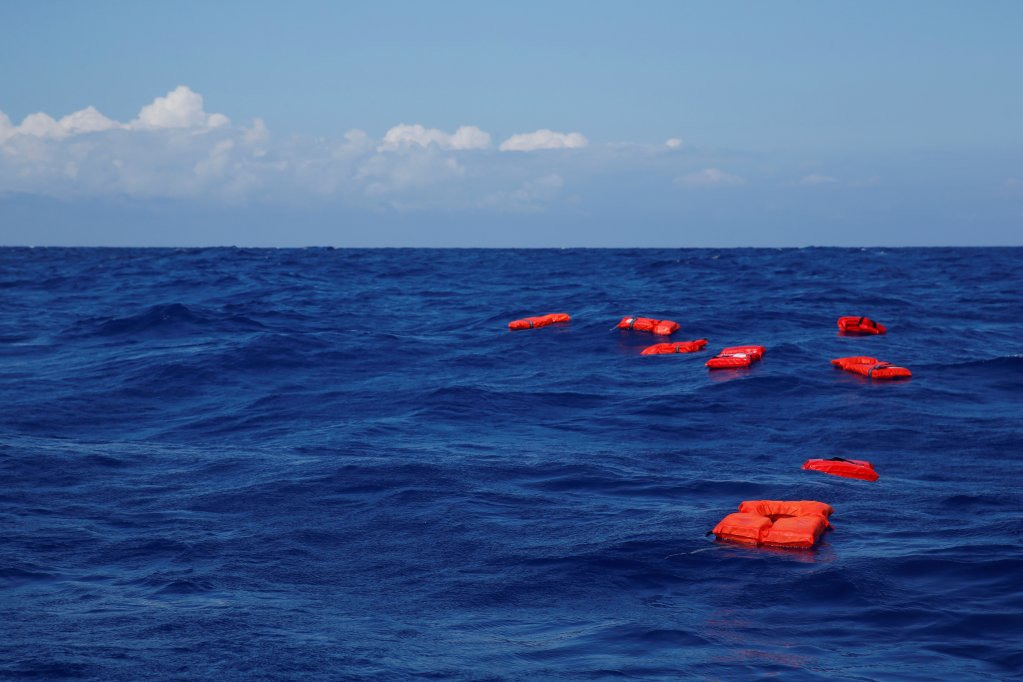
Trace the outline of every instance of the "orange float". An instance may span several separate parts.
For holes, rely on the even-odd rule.
[[[879,477],[873,466],[869,461],[847,459],[835,457],[828,459],[809,459],[803,464],[802,469],[815,471],[843,477],[871,481],[876,481]]]
[[[832,506],[816,501],[795,501],[758,500],[741,502],[738,513],[728,514],[711,532],[720,540],[756,545],[793,548],[812,548],[830,525],[828,518],[833,512]]]
[[[765,347],[752,345],[728,347],[723,349],[717,355],[706,362],[706,366],[711,369],[725,369],[749,367],[755,361],[761,360],[765,351]]]
[[[907,378],[912,377],[910,369],[893,365],[887,362],[880,361],[876,358],[864,356],[853,356],[834,359],[830,362],[835,366],[846,371],[857,373],[871,379],[884,380]]]
[[[617,329],[625,329],[650,332],[660,335],[669,335],[678,330],[679,326],[676,322],[668,320],[658,320],[650,318],[640,317],[624,317],[616,326]]]
[[[668,354],[689,353],[696,352],[704,348],[707,343],[707,339],[697,339],[699,340],[670,343],[661,343],[652,345],[644,349],[641,354],[646,355]]]
[[[886,333],[886,327],[876,322],[869,318],[861,316],[841,316],[837,322],[840,333],[851,334],[879,335]]]
[[[529,317],[510,322],[508,326],[510,330],[523,330],[543,327],[556,323],[567,322],[571,320],[570,315],[563,313],[555,313],[541,316]]]

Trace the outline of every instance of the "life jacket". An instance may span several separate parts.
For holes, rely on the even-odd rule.
[[[892,365],[887,362],[883,362],[872,357],[858,356],[834,359],[831,361],[833,365],[847,371],[854,372],[872,379],[885,380],[889,379],[908,378],[912,376],[911,371],[906,368]]]
[[[759,361],[765,352],[765,347],[749,345],[745,346],[726,347],[716,356],[705,363],[708,368],[713,369],[724,369],[748,367],[755,361]]]
[[[529,317],[510,322],[508,326],[510,330],[520,330],[537,328],[546,326],[556,323],[567,322],[571,319],[569,315],[564,313],[556,313],[541,316]]]
[[[803,464],[802,469],[807,470],[812,470],[843,477],[871,481],[876,481],[879,477],[870,462],[862,460],[853,460],[834,457],[829,459],[809,459]]]
[[[811,548],[830,525],[828,518],[833,512],[833,508],[825,503],[814,501],[791,501],[758,500],[741,502],[739,512],[730,514],[720,521],[711,532],[720,540],[757,545],[796,548]]]
[[[676,322],[668,320],[659,320],[641,317],[624,317],[616,326],[616,328],[650,332],[661,335],[669,335],[679,329],[679,325]]]
[[[667,354],[690,353],[698,351],[704,348],[707,343],[707,339],[699,339],[694,341],[690,341],[670,343],[661,343],[652,345],[644,349],[641,354],[644,355]]]
[[[847,316],[839,317],[837,322],[840,333],[851,334],[858,334],[877,335],[886,333],[886,327],[866,317]]]

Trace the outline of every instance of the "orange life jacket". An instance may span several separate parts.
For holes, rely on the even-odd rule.
[[[765,348],[761,346],[748,345],[744,346],[726,347],[716,356],[705,363],[708,368],[715,369],[723,369],[749,367],[752,362],[760,360],[765,352]]]
[[[832,359],[832,364],[846,371],[857,373],[872,379],[884,380],[889,379],[908,378],[912,376],[911,371],[906,368],[892,365],[887,362],[882,362],[873,357],[859,356]]]
[[[616,326],[616,328],[650,332],[661,335],[669,335],[679,329],[679,325],[676,322],[668,320],[659,320],[641,317],[624,317]]]
[[[759,545],[796,548],[808,548],[813,546],[830,525],[828,519],[834,509],[825,503],[814,501],[791,501],[757,500],[741,502],[738,513],[728,514],[711,532],[720,540]]]
[[[569,315],[564,313],[556,313],[546,315],[526,318],[512,321],[508,324],[510,330],[520,330],[537,328],[546,326],[556,323],[567,322],[571,319]]]
[[[839,317],[837,323],[841,333],[852,334],[862,334],[877,335],[886,333],[886,328],[882,325],[866,317],[848,316]]]
[[[689,353],[698,351],[704,348],[707,343],[707,339],[699,339],[694,341],[690,341],[670,343],[661,343],[652,345],[644,349],[641,354],[644,355],[667,354]]]
[[[879,477],[873,466],[869,461],[847,459],[835,457],[828,459],[809,459],[801,466],[805,470],[812,470],[843,477],[871,481],[876,481]]]

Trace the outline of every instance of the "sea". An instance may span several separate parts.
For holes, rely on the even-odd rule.
[[[4,248],[0,250],[0,679],[191,680],[1008,680],[1023,677],[1023,248],[971,248],[534,250]],[[744,500],[819,500],[833,506],[832,527],[814,549],[777,549],[724,543],[707,533]],[[675,320],[682,328],[668,340],[708,339],[706,350],[688,354],[642,356],[642,348],[664,339],[614,326],[629,315]],[[834,368],[830,359],[862,354],[912,369],[908,381],[875,381]],[[868,459],[880,476],[875,483],[802,470],[807,458]],[[709,372],[704,363],[723,347],[763,344],[764,358],[747,369]],[[839,336],[836,319],[864,314],[888,327],[884,336]],[[571,323],[510,332],[511,319],[566,312]]]

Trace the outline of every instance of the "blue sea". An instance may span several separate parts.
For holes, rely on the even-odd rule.
[[[645,680],[1008,680],[1023,674],[1023,249],[443,250],[3,248],[0,252],[0,668],[2,679]],[[834,506],[833,527],[813,550],[774,550],[721,543],[705,535],[723,517],[750,499],[820,500]],[[673,319],[682,327],[670,340],[709,339],[703,353],[641,357],[642,347],[665,339],[611,328],[626,314]],[[912,369],[910,380],[884,383],[836,370],[830,359],[866,354]],[[801,470],[806,458],[870,459],[881,476],[873,483]],[[736,343],[765,345],[765,358],[746,370],[709,372],[703,363],[719,349]],[[889,327],[885,337],[840,337],[835,322],[840,315],[867,315]],[[514,318],[550,312],[571,313],[570,324],[509,333]]]

